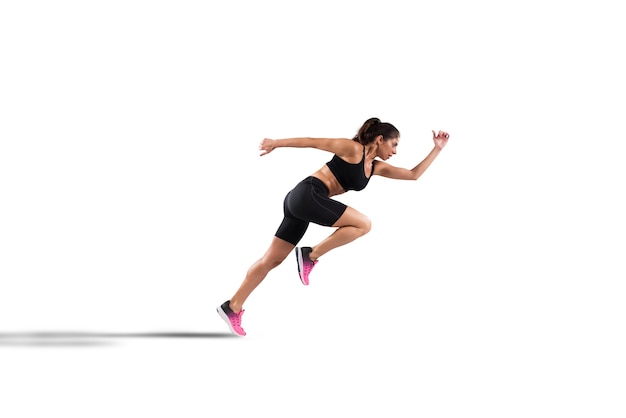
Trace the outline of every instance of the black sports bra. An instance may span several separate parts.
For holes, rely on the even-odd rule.
[[[372,163],[372,169],[369,177],[365,176],[364,168],[365,160],[365,147],[363,147],[363,155],[362,160],[358,163],[353,164],[347,162],[335,154],[331,160],[326,163],[330,170],[336,178],[345,191],[352,190],[358,191],[362,190],[366,187],[373,172],[375,160]]]

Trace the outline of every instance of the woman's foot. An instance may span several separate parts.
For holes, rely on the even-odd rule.
[[[233,312],[230,308],[229,301],[226,301],[216,309],[218,313],[227,324],[232,332],[237,335],[241,336],[245,336],[247,334],[241,326],[241,320],[244,310],[242,310],[238,313]]]
[[[317,264],[318,260],[311,260],[310,255],[312,248],[310,247],[296,247],[295,250],[298,266],[299,277],[304,285],[309,285],[309,275],[315,265]]]

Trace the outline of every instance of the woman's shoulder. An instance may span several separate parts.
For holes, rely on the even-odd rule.
[[[363,145],[356,141],[352,139],[344,138],[339,138],[338,141],[341,141],[341,146],[336,149],[335,155],[336,155],[349,162],[358,162],[362,159],[364,149]]]

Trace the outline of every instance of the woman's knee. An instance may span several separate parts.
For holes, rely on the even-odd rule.
[[[362,223],[359,227],[359,228],[362,232],[363,235],[368,234],[366,233],[370,232],[372,225],[371,221],[367,216],[363,215],[363,218]]]
[[[261,269],[267,273],[275,268],[281,264],[284,259],[277,258],[272,256],[268,254],[266,254],[258,260],[253,266],[253,268]]]
[[[274,237],[272,244],[268,250],[261,259],[261,261],[268,269],[272,269],[280,265],[287,257],[291,252],[295,246],[281,239]]]
[[[370,219],[365,215],[349,207],[333,226],[338,227],[343,227],[348,226],[356,228],[361,235],[367,234],[371,229],[372,224]]]
[[[279,266],[282,262],[282,260],[272,259],[268,260],[266,260],[266,265],[269,270],[271,270]]]
[[[358,217],[352,226],[354,226],[360,234],[361,236],[366,234],[370,232],[372,223],[371,222],[370,218],[360,213]]]

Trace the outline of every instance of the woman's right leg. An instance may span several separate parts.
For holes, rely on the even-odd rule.
[[[243,305],[246,300],[254,290],[264,279],[270,271],[282,263],[285,259],[294,249],[295,245],[275,236],[274,236],[270,245],[265,254],[250,267],[242,283],[237,291],[230,300],[230,308],[233,312],[238,313],[242,310]]]

